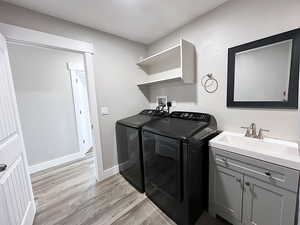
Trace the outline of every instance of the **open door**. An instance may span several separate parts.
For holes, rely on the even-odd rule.
[[[0,34],[0,165],[0,225],[32,225],[36,210],[28,168],[23,139],[20,123],[16,100],[9,60],[5,38]]]
[[[80,150],[83,154],[87,153],[93,146],[92,134],[92,130],[90,118],[89,105],[87,82],[86,74],[84,69],[84,65],[80,65],[68,63],[68,67],[70,71],[73,95],[75,113],[76,117],[77,131],[78,135],[78,139]]]

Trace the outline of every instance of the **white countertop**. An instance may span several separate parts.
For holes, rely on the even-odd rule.
[[[209,146],[234,153],[254,158],[260,160],[286,167],[298,170],[300,170],[300,157],[298,145],[296,142],[293,142],[270,138],[266,138],[262,140],[246,137],[242,134],[225,131],[219,135],[214,138],[209,142]]]

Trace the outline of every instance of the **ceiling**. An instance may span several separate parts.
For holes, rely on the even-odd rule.
[[[228,0],[4,0],[6,2],[46,14],[69,21],[120,36],[141,43],[148,44],[162,37],[199,16],[222,4]]]

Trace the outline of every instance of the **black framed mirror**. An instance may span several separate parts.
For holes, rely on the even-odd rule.
[[[227,107],[254,108],[269,108],[298,109],[298,95],[300,52],[300,28],[290,31],[248,43],[234,47],[228,49],[227,100]]]

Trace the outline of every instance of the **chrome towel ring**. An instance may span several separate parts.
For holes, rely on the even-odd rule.
[[[218,87],[218,81],[212,76],[214,75],[210,73],[205,75],[201,78],[201,83],[204,89],[207,93],[213,93],[217,91]]]

